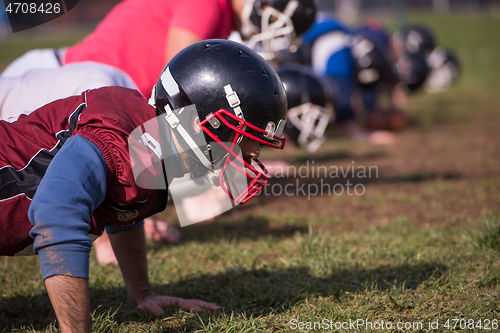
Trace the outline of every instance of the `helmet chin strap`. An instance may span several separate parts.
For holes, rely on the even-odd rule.
[[[200,162],[206,167],[210,170],[214,171],[214,165],[203,153],[199,147],[193,139],[184,128],[180,122],[176,114],[173,112],[167,103],[164,108],[165,112],[165,118],[172,129],[174,133],[174,135],[179,136],[188,144],[189,148],[193,151]]]
[[[214,168],[214,165],[203,153],[199,147],[188,133],[184,128],[180,122],[176,114],[175,114],[167,103],[164,108],[165,114],[165,118],[169,125],[173,131],[175,136],[181,136],[188,145],[190,149],[194,152],[196,156],[203,165],[213,172]],[[147,103],[155,107],[156,107],[156,86],[157,85],[153,86],[152,94]]]
[[[180,136],[187,144],[202,164],[212,172],[208,177],[209,180],[215,183],[212,178],[218,178],[221,170],[215,170],[215,166],[201,150],[200,148],[182,125],[179,119],[167,103],[164,108],[166,121],[172,129],[176,137]],[[226,94],[226,98],[229,104],[234,111],[236,116],[243,120],[244,120],[244,114],[240,107],[241,103],[236,91],[232,90],[231,84],[224,86]],[[156,87],[154,85],[151,98],[148,101],[149,104],[155,106]],[[241,141],[242,137],[241,135],[237,143]],[[206,148],[210,149],[209,143]],[[209,114],[208,118],[212,114]],[[245,131],[245,128],[241,129]],[[209,120],[211,124],[213,123]]]

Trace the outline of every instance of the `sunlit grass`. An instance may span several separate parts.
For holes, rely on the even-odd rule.
[[[410,96],[412,127],[401,135],[406,140],[406,147],[380,148],[367,147],[333,135],[315,156],[309,157],[291,145],[281,155],[296,166],[309,158],[325,164],[350,165],[352,161],[380,166],[379,178],[366,180],[366,194],[359,197],[336,196],[311,198],[301,197],[257,198],[241,209],[218,217],[213,221],[182,228],[183,241],[178,246],[148,241],[149,271],[152,288],[159,293],[188,298],[198,298],[218,303],[223,308],[215,313],[193,314],[169,307],[162,318],[137,310],[129,302],[119,269],[114,266],[99,266],[92,254],[90,283],[94,332],[259,332],[298,331],[298,325],[331,324],[362,320],[373,324],[382,322],[422,324],[402,331],[445,331],[446,320],[463,319],[478,321],[498,319],[500,307],[500,247],[498,147],[491,125],[498,121],[500,75],[498,35],[500,20],[487,16],[466,15],[448,16],[422,14],[408,18],[431,24],[443,45],[456,49],[463,65],[463,74],[456,86],[444,93],[431,95],[423,92]],[[37,257],[0,258],[0,332],[58,332],[58,326],[40,274]],[[80,34],[45,40],[31,36],[0,42],[0,67],[32,47],[58,47],[70,44],[79,39]],[[164,215],[176,226],[178,222],[171,206]],[[263,158],[277,157],[273,152],[263,151]],[[364,327],[345,331],[370,332]],[[440,330],[429,327],[437,321]],[[458,153],[444,156],[452,148]],[[471,136],[466,132],[479,126]]]

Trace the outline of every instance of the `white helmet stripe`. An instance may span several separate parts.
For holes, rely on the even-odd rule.
[[[163,86],[166,92],[171,96],[173,96],[179,93],[179,87],[177,83],[170,73],[169,67],[166,67],[162,74],[161,75],[160,79]]]

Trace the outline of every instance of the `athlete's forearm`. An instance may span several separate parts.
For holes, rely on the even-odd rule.
[[[57,317],[62,333],[76,332],[77,333],[91,333],[90,301],[88,279],[59,275],[55,275],[46,279],[45,283],[49,296]]]
[[[120,266],[129,297],[134,305],[137,306],[139,302],[151,292],[148,280],[148,275],[146,249],[146,243],[144,233],[144,225],[140,227],[116,233],[109,234],[109,238]]]

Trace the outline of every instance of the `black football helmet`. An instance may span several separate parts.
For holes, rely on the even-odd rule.
[[[243,204],[258,193],[269,180],[270,176],[266,169],[258,159],[248,160],[241,157],[235,149],[244,137],[274,148],[283,149],[285,142],[282,132],[285,125],[287,105],[283,85],[275,70],[260,56],[248,47],[236,42],[213,39],[199,42],[186,47],[170,60],[162,72],[149,103],[156,107],[158,114],[164,116],[181,147],[193,160],[207,168],[209,180],[223,189],[235,203]],[[247,178],[246,191],[239,193],[232,193],[230,173],[241,173]],[[195,109],[193,120],[187,111]],[[226,172],[231,165],[231,171]]]
[[[430,71],[424,84],[424,89],[427,91],[432,93],[446,90],[447,89],[458,80],[459,72],[459,63],[457,57],[451,52],[439,46],[435,47],[426,57],[426,61],[429,67]]]
[[[404,84],[407,88],[409,92],[413,92],[422,87],[422,86],[426,80],[429,73],[429,68],[425,59],[426,53],[422,52],[410,53],[406,53],[399,57],[397,62],[394,67],[400,82]]]
[[[301,44],[297,50],[293,52],[288,49],[279,51],[276,55],[276,60],[279,66],[289,63],[305,65],[311,66],[311,53],[312,43],[307,44]]]
[[[396,32],[393,37],[393,42],[406,53],[431,52],[435,48],[436,44],[436,39],[432,30],[424,25],[418,24],[410,25],[405,27],[400,31]]]
[[[278,68],[278,73],[284,85],[288,100],[287,122],[285,126],[285,133],[299,146],[303,147],[309,153],[316,151],[325,139],[325,130],[327,126],[334,118],[334,95],[333,90],[329,84],[325,81],[310,71],[309,67],[297,64],[285,64]]]
[[[353,60],[354,68],[353,74],[356,81],[362,88],[373,88],[381,82],[391,78],[392,69],[391,61],[387,51],[361,34],[353,36],[351,51],[351,55]]]
[[[242,16],[242,22],[241,33],[243,40],[248,41],[248,46],[258,51],[266,60],[273,60],[276,52],[285,49],[289,49],[294,52],[300,43],[300,39],[298,37],[305,33],[312,25],[316,16],[317,8],[314,0],[245,0]]]

